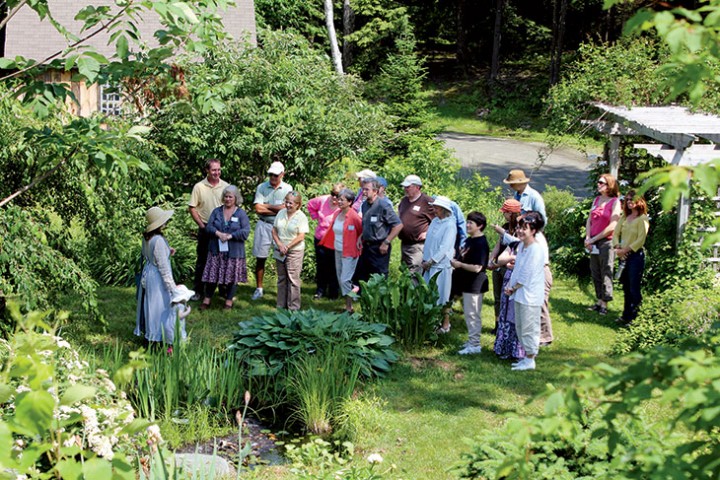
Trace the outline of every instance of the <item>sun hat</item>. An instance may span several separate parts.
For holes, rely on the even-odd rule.
[[[412,185],[422,186],[422,182],[419,176],[410,174],[412,175],[407,175],[401,184],[402,187],[406,187]]]
[[[530,179],[526,177],[524,171],[519,169],[515,169],[510,171],[507,177],[502,181],[506,184],[516,184],[529,183]]]
[[[279,175],[285,172],[284,166],[281,162],[277,161],[272,163],[267,172],[267,173],[275,175]]]
[[[510,198],[510,199],[505,200],[502,206],[499,210],[501,212],[516,213],[520,213],[522,205],[518,200]]]
[[[355,174],[358,179],[372,178],[376,178],[377,177],[376,173],[371,170],[367,169],[365,169],[360,171]]]
[[[163,210],[158,207],[152,207],[146,211],[146,228],[145,233],[150,232],[159,228],[165,224],[172,216],[175,212],[172,210]]]
[[[434,200],[434,201],[430,203],[430,205],[435,206],[437,206],[445,209],[451,212],[452,211],[451,204],[451,200],[448,198],[444,196],[437,196]]]
[[[189,301],[195,293],[193,290],[189,290],[185,285],[179,283],[174,291],[171,300],[172,303],[176,303],[185,302]]]

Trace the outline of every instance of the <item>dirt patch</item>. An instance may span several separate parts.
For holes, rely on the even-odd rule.
[[[454,373],[458,371],[457,366],[450,362],[437,359],[431,358],[409,357],[408,361],[414,370],[422,370],[430,368],[434,368],[442,370],[446,372]]]

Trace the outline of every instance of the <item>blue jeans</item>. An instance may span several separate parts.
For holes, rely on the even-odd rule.
[[[641,301],[642,302],[641,283],[645,265],[645,258],[644,251],[640,251],[628,254],[626,257],[626,263],[620,279],[623,286],[624,296],[624,308],[622,318],[628,322],[634,320],[637,316]]]

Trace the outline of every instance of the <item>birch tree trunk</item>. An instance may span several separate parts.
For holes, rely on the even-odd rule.
[[[332,0],[324,0],[326,24],[330,43],[331,53],[333,64],[338,75],[343,75],[343,70],[341,54],[338,46],[334,24],[333,4]]]

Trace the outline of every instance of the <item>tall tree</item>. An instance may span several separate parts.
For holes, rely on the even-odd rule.
[[[346,70],[352,63],[352,44],[348,39],[349,37],[354,31],[355,13],[350,3],[350,0],[343,0],[343,47],[342,52],[343,64]]]
[[[334,23],[334,19],[333,4],[332,0],[324,0],[326,26],[327,28],[331,51],[331,55],[334,67],[338,75],[343,75],[343,66],[341,54],[338,46]]]
[[[566,23],[566,18],[568,6],[568,0],[553,0],[553,12],[552,25],[553,29],[550,63],[550,84],[554,86],[560,79],[560,72],[563,49],[563,45]]]
[[[499,74],[500,54],[501,39],[502,27],[503,13],[507,0],[496,0],[495,9],[495,16],[492,53],[490,74],[489,79],[491,85],[495,82]]]

